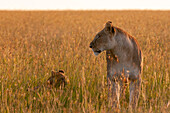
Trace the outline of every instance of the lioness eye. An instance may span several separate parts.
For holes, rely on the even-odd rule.
[[[101,35],[98,35],[98,39],[100,36]]]

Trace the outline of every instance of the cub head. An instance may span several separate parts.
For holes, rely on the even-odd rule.
[[[51,77],[49,77],[49,80],[48,78],[47,83],[49,87],[53,86],[58,87],[62,86],[62,87],[66,85],[69,81],[67,77],[64,75],[64,71],[62,70],[58,70],[60,71],[52,71],[51,73]]]
[[[100,53],[105,50],[108,50],[114,48],[114,47],[116,44],[116,42],[114,38],[116,33],[116,31],[114,27],[115,26],[113,26],[111,21],[109,21],[105,24],[105,28],[98,33],[97,34],[93,40],[90,44],[90,46],[88,47],[92,48],[93,51],[96,56]]]

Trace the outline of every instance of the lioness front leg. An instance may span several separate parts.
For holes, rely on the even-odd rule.
[[[108,96],[109,106],[116,108],[120,108],[120,104],[119,100],[120,96],[120,86],[117,82],[111,81],[109,78],[108,80]]]
[[[132,107],[134,109],[137,107],[139,96],[140,91],[141,87],[141,79],[137,79],[136,81],[131,81],[130,84],[130,94],[129,107]]]

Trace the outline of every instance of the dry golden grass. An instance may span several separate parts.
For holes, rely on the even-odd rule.
[[[143,79],[139,103],[138,112],[168,112],[170,109],[170,86],[169,75],[170,69],[169,64],[170,48],[170,11],[42,11],[44,12],[36,11],[32,12],[22,11],[0,11],[0,112],[71,112],[75,113],[82,112],[108,112],[111,110],[108,106],[106,76],[106,68],[105,51],[96,58],[93,53],[89,48],[89,45],[96,33],[102,29],[106,21],[111,20],[115,26],[118,26],[136,37],[143,51],[144,57],[144,68],[142,78]],[[33,88],[45,82],[50,75],[50,71],[56,69],[64,69],[66,74],[70,80],[70,84],[63,90],[51,89],[45,89],[35,92],[27,91],[28,88]],[[128,99],[129,92],[126,90],[125,98],[121,102],[121,112],[128,112]]]

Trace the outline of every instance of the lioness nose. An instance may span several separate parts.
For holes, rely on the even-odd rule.
[[[92,48],[92,45],[88,46],[91,48]]]

